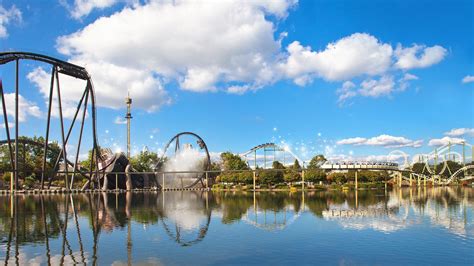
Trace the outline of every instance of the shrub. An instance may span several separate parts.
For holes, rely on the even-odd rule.
[[[31,176],[26,177],[23,184],[24,186],[24,187],[28,188],[32,188],[34,186],[36,178],[35,180],[35,178],[32,174]]]

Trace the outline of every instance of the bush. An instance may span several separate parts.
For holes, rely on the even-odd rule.
[[[300,171],[294,170],[289,170],[287,171],[286,171],[283,177],[284,181],[290,183],[294,182],[301,181],[301,176],[299,172]]]
[[[27,188],[32,188],[34,185],[36,180],[34,176],[32,175],[27,177],[26,177],[24,181],[23,186]]]
[[[333,182],[337,184],[341,184],[346,183],[348,179],[347,178],[346,173],[332,173],[327,176],[327,180],[332,183]]]
[[[268,170],[259,173],[259,182],[262,184],[267,184],[267,185],[280,183],[283,182],[283,173],[280,171],[274,171]]]
[[[253,173],[251,172],[243,172],[238,174],[238,179],[239,183],[246,184],[253,184]]]
[[[284,184],[277,184],[275,188],[278,189],[288,189],[289,188],[288,185]]]
[[[310,169],[305,172],[305,181],[310,182],[316,183],[320,181],[326,181],[326,174],[323,170],[311,169]]]

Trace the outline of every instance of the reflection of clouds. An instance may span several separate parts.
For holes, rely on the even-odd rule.
[[[55,265],[67,265],[86,264],[90,263],[89,254],[88,252],[84,252],[82,258],[82,252],[78,251],[72,253],[72,256],[68,254],[63,256],[59,254],[55,255],[51,255],[49,262],[46,255],[30,257],[28,253],[21,250],[20,249],[18,257],[18,265],[33,265],[31,266],[39,265],[48,265],[46,264]],[[17,263],[14,253],[11,253],[8,262],[5,264],[12,265]]]
[[[341,226],[346,229],[350,229],[361,230],[371,229],[385,233],[389,233],[404,229],[409,226],[405,223],[395,219],[394,220],[390,219],[378,220],[367,221],[366,219],[350,219],[348,220],[341,221]]]
[[[199,229],[200,226],[207,221],[207,217],[203,211],[203,206],[202,199],[197,195],[193,193],[171,192],[164,192],[164,198],[162,204],[163,204],[165,216],[171,221],[177,225],[180,229],[189,230],[187,231]]]

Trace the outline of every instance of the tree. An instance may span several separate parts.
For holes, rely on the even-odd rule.
[[[155,167],[159,161],[159,158],[157,153],[144,150],[146,151],[142,151],[130,159],[130,163],[134,169],[138,172],[150,172],[154,171]]]
[[[220,155],[222,162],[222,167],[224,171],[235,170],[249,170],[249,168],[245,161],[243,161],[241,157],[230,152],[224,152]]]
[[[313,182],[313,183],[322,181],[326,181],[326,175],[325,171],[317,169],[308,169],[305,173],[305,181],[309,182]]]
[[[273,171],[267,170],[265,170],[259,174],[259,180],[261,183],[270,185],[271,184],[275,184],[282,183],[283,181],[284,171],[285,167],[280,162],[276,161],[274,161],[272,165]]]
[[[301,167],[299,164],[298,160],[295,160],[294,164],[286,171],[285,172],[283,177],[284,181],[291,184],[292,182],[296,182],[301,180],[301,175],[300,173]]]
[[[333,182],[338,184],[342,184],[347,182],[348,178],[347,177],[347,173],[334,172],[327,175],[327,178],[328,182],[332,183]]]
[[[295,158],[294,164],[292,166],[293,169],[297,170],[301,170],[301,167],[298,160],[296,159]]]
[[[310,169],[319,169],[321,164],[328,160],[323,156],[325,155],[315,155],[310,161],[307,168]]]

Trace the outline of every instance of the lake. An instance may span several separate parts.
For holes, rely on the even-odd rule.
[[[0,196],[0,261],[10,264],[83,264],[118,265],[131,264],[154,265],[225,265],[274,264],[282,265],[321,264],[341,265],[362,264],[380,264],[384,265],[403,264],[474,265],[474,188],[443,187],[437,188],[351,191],[291,192],[220,192],[176,191],[162,192],[56,195],[18,195],[13,200],[15,207],[12,212],[10,196]]]

